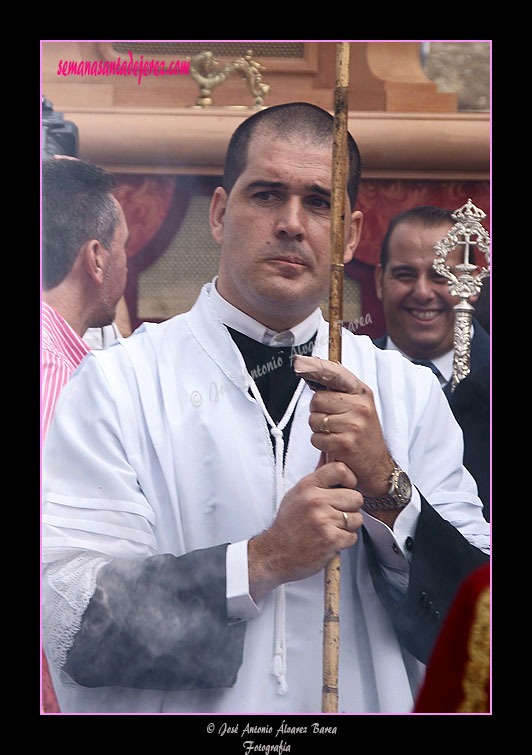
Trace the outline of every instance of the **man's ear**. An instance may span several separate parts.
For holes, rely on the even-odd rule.
[[[348,236],[344,251],[344,256],[343,260],[345,264],[351,261],[360,240],[363,222],[363,216],[362,211],[354,210],[351,215]]]
[[[83,245],[81,251],[82,261],[84,270],[88,274],[92,281],[98,285],[103,284],[105,269],[109,252],[103,248],[99,241],[92,239]]]
[[[225,190],[221,187],[217,187],[214,192],[211,202],[209,218],[212,237],[217,243],[222,244],[223,236],[225,214],[228,196]]]

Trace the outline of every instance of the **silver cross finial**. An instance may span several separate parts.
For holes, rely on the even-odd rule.
[[[432,267],[440,274],[449,279],[449,292],[454,296],[458,296],[460,300],[455,306],[455,323],[453,372],[450,389],[454,391],[456,385],[470,372],[471,325],[474,308],[468,300],[480,293],[483,279],[490,275],[490,238],[480,221],[486,217],[485,213],[468,199],[467,203],[453,213],[451,217],[456,221],[445,237],[434,246],[436,257]],[[459,247],[463,247],[463,261],[455,266],[456,274],[446,263],[448,254]],[[475,246],[484,254],[486,266],[477,266],[471,258]]]

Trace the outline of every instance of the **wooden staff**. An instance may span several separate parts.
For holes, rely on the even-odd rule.
[[[343,267],[346,181],[347,167],[347,134],[349,67],[349,43],[338,43],[336,47],[336,80],[334,110],[333,155],[331,201],[331,262],[329,304],[329,360],[341,363],[341,331],[343,319]],[[322,713],[335,713],[338,709],[339,610],[340,596],[340,557],[338,553],[325,568],[325,598],[324,613]]]

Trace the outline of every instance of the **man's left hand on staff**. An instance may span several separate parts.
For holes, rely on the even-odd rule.
[[[331,390],[316,390],[310,405],[309,425],[313,431],[311,442],[318,449],[326,453],[329,459],[344,462],[357,477],[359,490],[367,497],[377,497],[387,495],[389,487],[389,479],[395,465],[384,440],[371,389],[343,366],[330,361],[311,357],[297,356],[294,360],[294,367],[297,373],[306,379],[317,382]]]

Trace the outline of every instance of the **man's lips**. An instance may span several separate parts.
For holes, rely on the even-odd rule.
[[[429,322],[433,320],[442,313],[442,310],[437,309],[432,309],[428,310],[409,308],[408,313],[412,315],[415,319],[426,322]]]
[[[287,256],[277,256],[268,259],[268,261],[286,263],[299,266],[307,266],[307,263],[303,259],[295,257]]]

